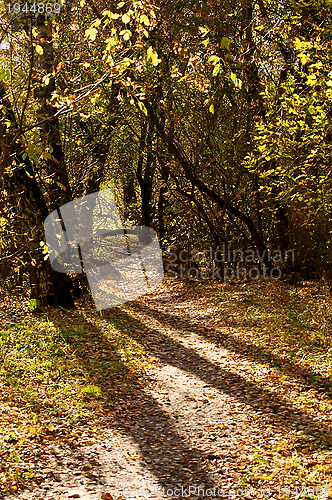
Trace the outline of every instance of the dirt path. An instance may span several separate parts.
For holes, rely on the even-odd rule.
[[[328,488],[330,477],[328,472],[325,482],[318,485],[310,475],[313,465],[319,461],[318,446],[323,446],[331,431],[323,414],[318,418],[289,399],[287,386],[281,385],[282,363],[279,368],[269,358],[257,360],[255,347],[236,338],[235,328],[224,326],[218,318],[217,308],[201,294],[198,283],[184,288],[171,285],[128,305],[127,312],[140,321],[144,329],[144,346],[156,358],[148,368],[150,380],[144,394],[129,395],[116,410],[118,418],[116,428],[106,429],[92,440],[81,439],[73,446],[55,442],[42,459],[45,464],[45,479],[37,489],[16,495],[20,499],[52,499],[57,500],[71,498],[93,499],[130,498],[234,498],[246,497],[258,498],[299,498],[311,493],[320,493],[318,486]],[[300,458],[291,446],[295,439],[302,439],[308,448]],[[142,331],[131,333],[134,338],[142,340]],[[329,497],[327,488],[319,498]],[[298,464],[307,472],[300,474]]]

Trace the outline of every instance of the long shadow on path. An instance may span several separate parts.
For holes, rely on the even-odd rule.
[[[101,386],[104,399],[104,409],[114,411],[121,428],[121,432],[132,438],[138,445],[143,467],[151,472],[161,488],[189,487],[189,485],[197,486],[202,483],[211,488],[220,486],[219,476],[209,473],[209,455],[191,445],[179,431],[176,421],[162,407],[142,386],[137,385],[132,387],[132,392],[128,391],[128,380],[124,378],[123,390],[121,393],[121,379],[122,375],[119,371],[115,392],[114,378],[110,377],[108,364],[96,355],[96,345],[101,353],[109,352],[110,356],[114,358],[114,348],[107,337],[98,327],[89,325],[88,329],[91,334],[84,341],[84,351],[80,360],[82,368],[89,375],[91,380],[96,381]],[[121,330],[132,327],[133,319],[118,308],[112,311],[121,323]],[[73,339],[69,336],[66,342],[71,343]],[[78,348],[73,341],[73,350]],[[225,479],[221,473],[220,480]],[[132,484],[133,489],[138,484]],[[56,318],[52,321],[56,324]],[[107,469],[103,475],[107,474]]]
[[[197,325],[197,321],[192,320],[185,316],[185,311],[178,313],[165,312],[164,310],[156,309],[155,304],[161,305],[165,308],[166,301],[162,299],[156,301],[150,306],[146,304],[132,304],[133,309],[145,314],[164,324],[167,328],[175,328],[184,332],[184,333],[189,331],[214,342],[218,346],[255,361],[265,362],[296,378],[300,379],[303,386],[309,390],[314,388],[326,393],[331,399],[332,395],[332,382],[330,377],[324,377],[308,367],[301,366],[289,360],[276,355],[264,348],[258,346],[234,336],[228,331],[225,333],[214,327],[205,325],[201,327]],[[179,298],[183,297],[185,300],[185,295],[179,294]],[[210,319],[206,315],[204,319]]]
[[[141,333],[136,334],[131,330],[130,335],[138,341],[156,357],[161,361],[193,375],[213,387],[243,403],[250,406],[255,410],[266,415],[271,422],[297,431],[304,427],[308,429],[311,435],[319,437],[320,442],[330,446],[332,441],[331,430],[329,426],[313,418],[308,414],[293,406],[276,393],[260,387],[256,384],[248,381],[240,375],[220,367],[186,346],[156,329],[145,327],[149,337],[142,338]],[[176,316],[154,311],[145,305],[133,306],[148,316],[154,317],[171,328],[181,329],[194,332],[198,334],[203,333],[200,329],[181,317],[180,322],[176,322]],[[110,320],[115,324],[123,322],[126,314],[119,310],[117,314],[117,319]],[[271,408],[280,408],[280,413],[274,413],[271,417]]]
[[[175,419],[146,391],[141,388],[129,397],[126,389],[116,398],[114,394],[113,379],[109,375],[109,365],[96,355],[96,345],[100,346],[101,351],[114,351],[105,332],[96,326],[92,343],[88,338],[85,344],[86,349],[81,360],[82,367],[90,376],[91,380],[103,381],[103,391],[105,407],[114,410],[125,434],[132,437],[139,447],[140,454],[146,467],[153,475],[161,487],[173,487],[204,484],[209,487],[219,487],[233,477],[228,471],[212,472],[209,467],[209,457],[207,453],[189,443],[181,431]],[[115,308],[103,313],[105,320],[137,341],[144,349],[162,362],[193,376],[238,402],[246,404],[264,418],[264,425],[271,423],[279,425],[278,431],[285,429],[298,430],[303,427],[310,428],[311,435],[315,436],[317,445],[322,449],[323,445],[330,446],[331,437],[329,427],[302,411],[294,407],[277,394],[262,388],[229,369],[222,368],[213,362],[159,330],[145,325],[120,308]],[[174,328],[192,331],[203,336],[202,330],[188,320],[176,315],[154,311],[146,305],[133,303],[129,306],[148,317],[154,317],[169,327]],[[280,407],[280,413],[271,413],[271,407]]]

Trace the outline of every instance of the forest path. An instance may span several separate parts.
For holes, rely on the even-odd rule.
[[[117,416],[117,428],[103,428],[92,441],[82,441],[69,452],[60,443],[55,441],[52,452],[52,466],[45,455],[45,480],[33,491],[26,491],[16,496],[21,499],[55,499],[80,498],[88,500],[143,498],[238,498],[247,496],[253,498],[285,498],[321,492],[321,488],[326,488],[320,498],[328,498],[329,474],[318,476],[316,468],[329,467],[329,451],[323,460],[321,451],[331,449],[328,441],[330,430],[325,412],[305,411],[300,398],[292,396],[293,386],[282,383],[284,377],[293,378],[305,393],[313,389],[308,388],[306,376],[302,371],[264,350],[241,336],[223,309],[223,299],[214,300],[216,289],[203,283],[187,283],[169,282],[150,294],[124,306],[122,312],[139,322],[140,328],[128,332],[152,357],[146,369],[146,383],[144,391],[121,399],[114,410]],[[241,320],[245,323],[245,307]]]

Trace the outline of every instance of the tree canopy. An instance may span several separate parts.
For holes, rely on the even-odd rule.
[[[55,273],[50,267],[44,242],[43,222],[48,213],[69,201],[107,186],[113,189],[124,225],[148,225],[157,230],[164,249],[172,244],[181,248],[221,250],[252,249],[264,253],[263,262],[268,267],[268,249],[295,250],[295,262],[282,262],[286,271],[324,278],[331,286],[331,122],[332,116],[331,5],[329,0],[257,1],[145,1],[108,2],[91,0],[58,4],[54,2],[35,4],[22,2],[1,6],[0,132],[2,197],[0,206],[2,247],[0,265],[10,262],[30,275],[31,298],[71,307],[69,277]]]

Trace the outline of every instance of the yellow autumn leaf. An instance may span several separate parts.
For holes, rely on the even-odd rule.
[[[204,36],[210,31],[208,27],[205,26],[205,27],[200,26],[199,29],[202,35]]]
[[[236,73],[235,75],[232,71],[230,76],[231,78],[231,79],[235,86],[239,88],[240,90],[242,87],[242,79],[241,81],[238,77],[237,79]]]
[[[97,31],[93,26],[85,31],[85,36],[91,40],[92,41],[94,41],[96,39]]]
[[[153,48],[154,47],[150,46],[147,51],[147,60],[151,59],[153,66],[157,66],[161,61],[162,60],[158,58],[158,54],[157,53]]]
[[[212,76],[217,76],[220,70],[220,65],[218,64],[217,63],[213,70]]]
[[[306,83],[310,85],[310,86],[314,86],[317,82],[317,78],[315,74],[310,74],[312,75],[309,75],[306,81]]]
[[[122,22],[126,24],[130,22],[130,16],[129,18],[128,14],[124,14],[122,17]]]
[[[120,33],[121,36],[123,36],[123,39],[126,41],[128,41],[130,38],[132,34],[130,30],[122,30]]]
[[[161,61],[162,60],[158,58],[158,56],[157,52],[153,52],[152,58],[151,58],[153,66],[157,66]]]
[[[137,103],[139,108],[142,111],[145,116],[147,116],[148,112],[147,114],[147,110],[144,104],[143,104],[139,99]]]
[[[298,56],[301,61],[302,66],[303,65],[307,64],[310,60],[310,56],[309,55],[304,53],[300,53],[299,56]]]
[[[212,103],[209,108],[210,113],[214,114],[214,106]]]
[[[36,52],[40,55],[42,55],[44,51],[43,52],[43,48],[39,45],[36,45],[35,50],[36,48]]]
[[[143,14],[142,16],[141,14],[140,21],[140,22],[146,26],[149,26],[150,25],[150,21],[148,17],[147,16]]]
[[[208,63],[211,63],[215,65],[215,64],[219,63],[220,59],[221,58],[215,55],[211,56],[208,60]]]
[[[300,40],[297,36],[294,41],[294,45],[297,50],[301,50],[306,48],[307,49],[311,49],[313,46],[312,42],[307,42],[303,39],[304,40]]]

